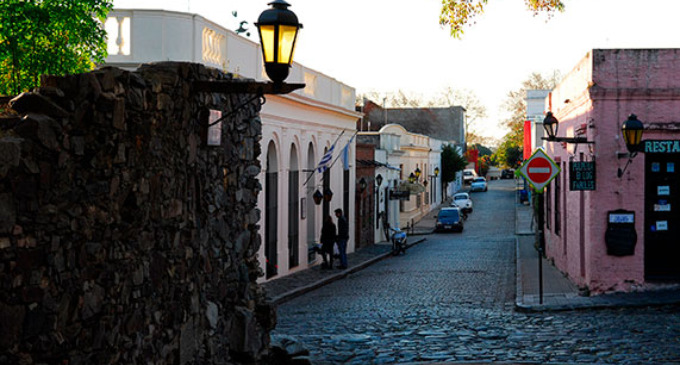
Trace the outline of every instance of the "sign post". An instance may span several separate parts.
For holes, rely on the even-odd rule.
[[[525,161],[517,172],[526,179],[534,189],[537,194],[542,194],[545,188],[561,171],[559,167],[543,150],[539,148],[534,152],[530,158]],[[539,304],[543,304],[543,272],[542,268],[543,250],[543,245],[541,244],[542,230],[540,226],[536,231],[536,240],[537,244],[539,280]],[[538,210],[539,215],[544,214],[542,205]],[[544,221],[539,217],[538,222]]]

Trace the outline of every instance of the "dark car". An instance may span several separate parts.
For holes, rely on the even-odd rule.
[[[513,179],[514,177],[514,170],[512,169],[504,169],[501,174],[501,179]]]
[[[452,231],[462,232],[464,228],[464,224],[463,215],[459,208],[455,207],[449,207],[447,208],[442,208],[436,217],[435,231],[439,231],[454,230]]]

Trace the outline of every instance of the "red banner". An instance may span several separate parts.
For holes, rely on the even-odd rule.
[[[524,124],[524,132],[523,155],[523,159],[526,160],[530,158],[532,154],[532,145],[531,126],[531,122],[529,121],[525,121]]]

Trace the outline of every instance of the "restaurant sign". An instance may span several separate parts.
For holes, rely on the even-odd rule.
[[[671,154],[680,153],[680,140],[643,140],[644,146],[644,152],[648,153]]]
[[[596,190],[596,174],[595,161],[579,161],[581,162],[571,161],[569,165],[570,191],[577,191]]]

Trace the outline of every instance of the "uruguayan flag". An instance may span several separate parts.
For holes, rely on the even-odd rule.
[[[333,144],[322,158],[319,163],[316,169],[318,173],[323,173],[328,167],[328,166],[332,159],[332,155],[334,150],[335,144]]]

